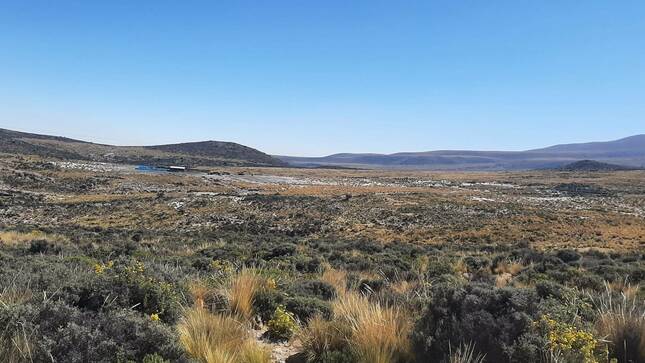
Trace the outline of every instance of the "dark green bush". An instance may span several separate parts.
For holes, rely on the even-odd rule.
[[[557,252],[556,256],[562,260],[563,262],[568,263],[572,262],[577,261],[582,257],[579,253],[575,251],[570,249],[565,249],[567,250],[561,250]]]
[[[284,294],[274,290],[263,290],[258,292],[254,298],[253,303],[253,308],[255,312],[259,315],[262,321],[266,323],[272,318],[274,313],[279,306],[284,304],[285,298]]]
[[[516,345],[519,339],[531,334],[532,321],[537,312],[537,296],[529,290],[507,288],[499,289],[486,285],[472,284],[461,287],[448,286],[441,284],[432,289],[433,296],[425,313],[418,322],[413,337],[414,350],[421,362],[438,362],[448,355],[450,346],[458,346],[463,342],[473,342],[480,351],[486,354],[487,361],[496,362],[516,362],[520,351]],[[524,347],[520,350],[524,354],[531,349]]]
[[[128,360],[141,361],[147,355],[156,354],[168,360],[180,362],[187,361],[171,328],[131,310],[119,310],[97,313],[90,311],[82,311],[61,301],[52,301],[42,305],[12,306],[0,307],[0,325],[8,332],[12,329],[24,329],[32,345],[32,356],[34,362],[48,362],[53,360],[57,362],[114,362],[118,360]]]
[[[316,315],[320,315],[326,319],[330,319],[332,315],[332,310],[330,304],[327,302],[316,298],[306,297],[290,297],[285,300],[285,305],[288,311],[292,312],[301,322],[305,322]]]
[[[294,295],[300,295],[314,297],[324,300],[330,300],[336,297],[336,291],[334,287],[327,283],[322,281],[316,280],[306,280],[304,281],[297,282],[290,288],[289,292]]]
[[[427,268],[426,272],[428,277],[433,278],[438,277],[442,275],[449,275],[454,273],[454,269],[453,266],[448,259],[444,258],[439,259],[435,259],[430,261]]]
[[[28,252],[32,254],[56,254],[60,252],[61,248],[54,243],[46,240],[32,240]]]

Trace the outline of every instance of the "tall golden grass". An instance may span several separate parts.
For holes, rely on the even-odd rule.
[[[308,361],[315,362],[321,360],[325,353],[332,351],[336,351],[344,349],[348,344],[348,338],[352,336],[348,325],[341,323],[337,320],[331,321],[326,320],[320,316],[316,316],[309,320],[308,325],[299,332],[298,336]]]
[[[236,274],[229,279],[224,285],[223,292],[227,299],[231,313],[246,321],[252,320],[253,315],[253,300],[256,294],[265,284],[265,280],[255,270],[248,268],[243,268]]]
[[[390,363],[406,361],[410,354],[410,344],[409,337],[411,330],[411,320],[403,311],[393,307],[384,306],[376,302],[372,302],[366,297],[355,292],[348,292],[333,302],[333,308],[335,319],[347,325],[351,333],[348,339],[351,347],[355,352],[361,363]]]
[[[271,361],[269,352],[252,339],[247,328],[233,317],[227,315],[213,314],[204,309],[198,307],[186,311],[177,328],[180,342],[189,355],[201,363],[267,363]]]
[[[193,298],[195,302],[195,306],[201,308],[205,308],[206,301],[208,297],[212,292],[210,288],[200,281],[196,281],[191,283],[188,287],[189,291]]]
[[[331,285],[335,288],[338,295],[340,296],[344,295],[347,290],[347,275],[346,271],[335,269],[328,265],[325,266],[321,277],[321,281],[325,282]]]
[[[610,284],[606,283],[604,292],[594,300],[598,309],[598,318],[595,327],[599,335],[604,337],[609,343],[611,357],[617,358],[619,362],[645,362],[645,302],[637,298],[638,294],[638,287],[626,285],[617,298]]]

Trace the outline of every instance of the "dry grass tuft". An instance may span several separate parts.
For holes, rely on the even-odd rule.
[[[640,287],[638,284],[632,285],[627,277],[622,280],[615,281],[610,283],[607,283],[606,286],[609,290],[623,295],[628,299],[634,299],[638,294]]]
[[[348,292],[333,303],[334,314],[339,322],[346,324],[351,332],[349,339],[350,345],[362,363],[390,363],[403,360],[410,355],[410,347],[409,336],[411,329],[411,323],[409,317],[400,310],[395,308],[384,306],[378,303],[370,302],[366,297],[354,292]]]
[[[178,325],[179,340],[190,356],[203,363],[270,363],[270,354],[253,340],[252,340],[246,327],[235,319],[229,316],[212,314],[202,308],[194,308],[187,311]]]
[[[31,241],[36,240],[61,241],[64,239],[61,236],[49,235],[41,231],[34,230],[30,232],[6,231],[0,231],[0,245],[12,246],[24,244]]]
[[[467,344],[461,344],[454,353],[450,347],[450,352],[449,363],[483,363],[485,359],[485,355],[476,352],[474,343],[469,343]]]
[[[516,260],[506,260],[499,263],[494,269],[494,273],[501,275],[504,274],[509,274],[515,276],[519,274],[525,267],[520,261]]]
[[[464,274],[469,272],[469,270],[468,266],[465,262],[463,258],[461,258],[454,264],[453,268],[456,273],[460,274]]]
[[[269,351],[264,347],[251,340],[247,340],[245,344],[241,346],[240,350],[238,354],[238,363],[266,363],[271,362],[271,355]]]
[[[339,296],[343,296],[347,290],[347,275],[346,271],[342,270],[335,269],[327,265],[324,269],[321,279],[321,281],[325,282],[333,286],[336,290]]]
[[[303,350],[307,355],[307,361],[314,362],[321,360],[326,352],[342,350],[347,345],[347,341],[351,334],[348,326],[337,321],[328,321],[318,315],[309,320],[307,327],[301,330],[298,337],[301,342]]]
[[[496,276],[495,281],[495,286],[498,288],[502,288],[508,286],[512,280],[512,275],[509,273],[503,273],[501,274]]]
[[[623,292],[617,297],[610,284],[606,283],[604,293],[594,299],[594,301],[598,309],[598,319],[596,323],[596,329],[599,335],[604,337],[609,343],[611,357],[616,358],[621,362],[645,362],[645,303],[637,298],[638,293],[630,286],[626,289],[632,297]]]
[[[231,313],[245,321],[251,320],[253,316],[253,300],[256,294],[265,284],[264,280],[254,269],[244,268],[228,280],[224,287],[223,292],[227,299]]]
[[[0,306],[17,305],[21,305],[26,303],[33,297],[33,293],[31,289],[27,288],[19,288],[14,285],[3,288],[0,292]]]
[[[0,355],[3,363],[20,363],[33,362],[31,351],[31,343],[24,330],[11,336],[7,336],[6,334],[0,335]]]
[[[190,283],[189,290],[195,302],[195,306],[201,308],[205,308],[205,303],[211,294],[210,288],[200,281]]]

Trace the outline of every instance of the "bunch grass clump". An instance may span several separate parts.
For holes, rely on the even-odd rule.
[[[598,310],[598,316],[595,327],[599,335],[604,337],[609,343],[610,357],[618,359],[619,362],[645,362],[645,302],[638,299],[638,287],[626,286],[625,290],[616,295],[609,283],[605,283],[605,291],[593,299]]]
[[[204,363],[270,363],[270,354],[250,337],[248,330],[243,323],[228,315],[213,314],[204,309],[197,307],[187,311],[177,327],[180,341],[187,353],[199,362]]]
[[[326,266],[324,271],[321,276],[320,280],[327,283],[335,288],[336,292],[339,296],[343,296],[347,291],[347,275],[346,271],[332,268],[331,266]]]
[[[460,344],[458,348],[453,352],[451,347],[450,352],[449,363],[483,363],[485,360],[485,354],[478,353],[475,348],[475,344],[471,342],[467,344]]]
[[[348,340],[357,357],[361,363],[390,363],[404,361],[410,356],[410,344],[409,337],[411,330],[411,322],[409,318],[403,311],[393,307],[384,306],[377,302],[372,302],[365,296],[355,292],[348,292],[333,303],[335,319],[348,326],[350,333]]]
[[[12,334],[7,334],[4,332],[0,337],[0,357],[2,357],[2,362],[11,363],[16,363],[33,362],[32,351],[32,343],[24,328]]]
[[[329,321],[318,315],[309,320],[307,326],[299,332],[298,337],[302,345],[303,350],[306,354],[308,362],[317,362],[322,361],[326,354],[330,352],[336,352],[345,350],[349,347],[348,338],[352,336],[348,326],[336,320]]]
[[[232,314],[245,321],[251,320],[253,316],[253,301],[256,295],[262,288],[265,284],[265,280],[255,270],[248,268],[242,268],[238,273],[230,277],[228,281],[224,285],[224,294],[227,299],[230,310]]]

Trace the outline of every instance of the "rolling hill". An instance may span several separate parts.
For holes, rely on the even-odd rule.
[[[645,134],[628,137],[613,141],[557,145],[540,149],[513,152],[503,151],[444,150],[424,152],[410,152],[390,154],[356,154],[344,153],[321,157],[302,157],[276,156],[280,159],[294,166],[315,166],[327,165],[353,167],[405,169],[450,170],[514,170],[556,168],[578,161],[587,159],[630,167],[635,167],[639,168],[645,166]]]
[[[138,164],[184,165],[189,167],[204,166],[283,166],[287,163],[249,147],[230,142],[210,141],[150,146],[117,146],[94,143],[62,137],[27,133],[4,129],[0,129],[0,153],[35,155],[70,160],[89,160],[93,161]]]
[[[600,162],[593,160],[582,160],[573,163],[562,166],[557,170],[566,171],[612,171],[631,170],[635,170],[639,168],[626,166],[607,163]]]

